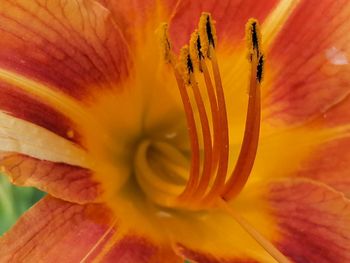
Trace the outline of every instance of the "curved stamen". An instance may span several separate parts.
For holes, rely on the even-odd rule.
[[[262,80],[263,70],[264,58],[260,49],[261,37],[258,24],[256,20],[252,19],[247,22],[247,39],[249,51],[248,55],[251,65],[249,95],[248,108],[243,141],[236,165],[230,178],[225,187],[224,193],[221,196],[226,200],[230,200],[237,196],[241,191],[245,185],[251,173],[254,163],[257,151],[259,139],[261,112],[260,84]]]
[[[249,96],[248,109],[245,127],[245,131],[240,153],[235,167],[232,175],[226,185],[223,197],[226,201],[232,199],[238,195],[245,185],[250,175],[255,159],[258,146],[259,137],[260,129],[261,105],[260,92],[260,86],[257,80],[257,65],[256,58],[253,58],[251,65],[251,76],[249,92]]]
[[[188,181],[183,192],[179,198],[186,198],[193,190],[197,185],[199,180],[200,166],[200,154],[199,143],[195,120],[193,111],[188,93],[180,74],[173,66],[177,83],[180,93],[185,111],[188,130],[190,140],[191,154],[191,158],[190,173]]]
[[[207,89],[212,115],[213,125],[213,132],[214,136],[213,143],[213,150],[212,157],[213,155],[212,164],[212,172],[206,176],[202,177],[195,195],[195,199],[200,198],[204,194],[208,187],[213,174],[215,173],[218,167],[219,160],[220,156],[220,151],[222,143],[220,132],[220,126],[219,111],[215,92],[209,73],[205,60],[201,60],[200,63],[203,73]]]
[[[208,118],[202,96],[197,83],[194,72],[195,68],[194,62],[191,58],[188,46],[182,47],[180,61],[185,83],[192,88],[193,93],[199,116],[200,120],[202,134],[203,138],[204,156],[202,172],[201,178],[210,176],[212,169],[212,144],[210,128]],[[192,188],[188,195],[191,195],[196,192],[196,188]],[[194,199],[190,196],[186,196],[192,199]],[[198,183],[198,181],[195,182]]]
[[[165,61],[169,63],[172,66],[175,77],[185,112],[190,142],[191,154],[190,172],[188,180],[182,193],[178,197],[177,202],[182,203],[189,198],[189,196],[193,194],[199,182],[200,176],[200,148],[196,124],[194,113],[186,84],[191,82],[190,71],[193,71],[193,66],[192,61],[188,61],[189,57],[189,51],[183,48],[181,53],[183,53],[180,57],[180,63],[176,66],[175,57],[171,49],[171,44],[168,37],[168,25],[165,23],[159,27],[158,32],[163,48]]]
[[[193,77],[193,82],[192,86],[196,103],[198,108],[200,119],[202,129],[204,148],[203,147],[204,153],[204,157],[203,170],[200,183],[201,181],[209,179],[212,172],[212,143],[210,130],[208,118],[206,114],[205,108],[202,97],[200,93],[198,85]],[[201,186],[199,184],[197,189]],[[196,194],[198,190],[195,190]]]
[[[211,179],[217,168],[219,159],[220,143],[220,132],[219,115],[217,101],[215,92],[208,69],[205,60],[204,61],[205,56],[201,49],[201,43],[198,31],[196,29],[191,36],[190,43],[190,55],[195,68],[202,72],[206,86],[206,93],[208,96],[210,106],[208,110],[211,112],[212,122],[212,147],[206,147],[210,149],[211,156],[209,158],[204,157],[204,163],[207,169],[204,169],[203,174],[200,180],[198,187],[195,191],[195,195],[191,198],[194,200],[200,199],[205,192],[208,186]],[[196,88],[199,90],[197,83],[195,82]],[[204,104],[202,107],[205,108]],[[204,117],[207,119],[209,117]]]
[[[228,128],[227,113],[225,99],[220,72],[216,55],[214,50],[216,42],[215,28],[209,14],[203,13],[199,25],[199,32],[203,32],[200,39],[205,39],[208,41],[203,43],[203,47],[207,47],[208,51],[208,55],[207,57],[211,59],[211,63],[214,79],[216,91],[220,124],[220,144],[219,161],[216,178],[210,191],[205,198],[204,197],[205,202],[211,200],[219,194],[222,190],[224,186],[227,173],[228,166],[229,150],[229,137]]]

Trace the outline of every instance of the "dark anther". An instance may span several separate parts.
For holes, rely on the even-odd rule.
[[[257,32],[256,26],[256,22],[253,22],[252,25],[252,41],[253,47],[258,53],[259,51],[259,42]],[[258,55],[259,57],[259,54]]]
[[[201,50],[201,45],[200,38],[198,35],[197,41],[196,45],[197,43],[198,57],[199,59],[203,59],[204,57],[204,56]]]
[[[257,67],[257,73],[256,77],[259,83],[261,83],[263,76],[264,60],[264,56],[262,56],[264,55],[260,56]]]
[[[166,38],[165,41],[166,41],[166,45],[169,50],[171,49],[171,44],[168,38]]]
[[[215,49],[215,43],[214,38],[212,34],[212,30],[210,21],[210,17],[208,15],[207,17],[206,30],[208,38],[209,44],[211,44]]]
[[[194,71],[193,64],[191,59],[189,55],[188,54],[187,61],[187,68],[189,72],[189,73],[193,73]]]

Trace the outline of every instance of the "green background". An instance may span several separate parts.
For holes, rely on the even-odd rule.
[[[0,235],[6,231],[15,223],[19,216],[41,198],[45,195],[41,192],[33,188],[27,187],[18,187],[10,184],[8,180],[4,175],[0,174]]]

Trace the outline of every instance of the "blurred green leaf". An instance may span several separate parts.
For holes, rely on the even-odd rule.
[[[0,173],[0,235],[6,231],[15,223],[19,216],[44,196],[44,193],[34,188],[28,187],[19,187],[12,185],[4,175]]]

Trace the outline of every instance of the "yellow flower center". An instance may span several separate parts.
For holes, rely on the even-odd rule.
[[[136,177],[141,188],[152,201],[162,206],[175,207],[185,207],[191,209],[195,209],[212,206],[219,199],[231,200],[238,195],[247,181],[254,163],[259,138],[260,122],[260,85],[262,78],[264,58],[260,49],[261,39],[258,22],[253,19],[248,21],[247,26],[248,58],[251,64],[248,108],[245,131],[240,153],[236,165],[231,173],[228,170],[228,165],[230,150],[228,117],[226,107],[226,101],[222,84],[218,62],[215,52],[216,42],[215,28],[209,14],[203,13],[200,19],[199,28],[192,34],[189,46],[183,46],[178,61],[172,52],[170,43],[166,33],[167,25],[162,25],[159,32],[164,46],[165,59],[171,66],[175,76],[185,112],[190,143],[191,157],[191,162],[189,166],[184,155],[174,146],[161,141],[153,143],[149,140],[143,141],[139,146],[135,157]],[[205,84],[202,88],[196,78],[201,74]]]

